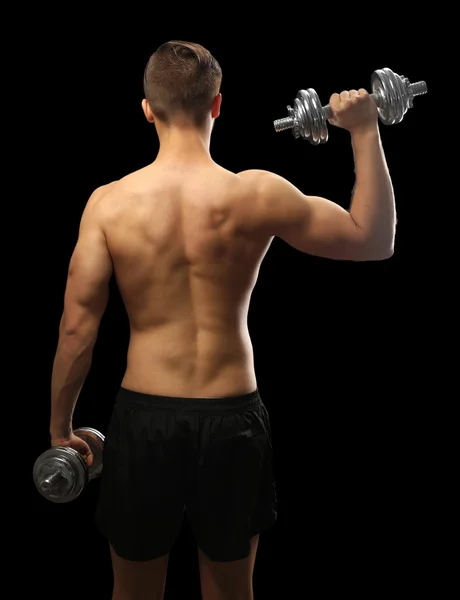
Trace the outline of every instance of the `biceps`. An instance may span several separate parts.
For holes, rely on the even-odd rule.
[[[350,213],[337,204],[326,199],[317,197],[308,197],[309,207],[308,216],[305,220],[305,237],[306,251],[311,254],[339,260],[363,260],[366,239],[363,232],[354,220]]]
[[[64,306],[69,317],[73,314],[88,312],[97,315],[104,311],[108,300],[109,292],[109,280],[95,279],[89,273],[85,275],[81,271],[77,274],[69,271],[64,300]]]
[[[302,211],[299,211],[295,224],[290,228],[288,235],[284,237],[285,241],[302,252],[321,257],[339,260],[364,260],[364,236],[349,212],[344,209],[337,204],[324,198],[308,196],[305,199]]]
[[[109,294],[109,283],[112,272],[112,265],[110,257],[102,245],[95,243],[88,244],[87,240],[83,239],[78,242],[70,262],[64,300],[64,330],[69,333],[80,332],[84,330],[92,331],[97,328],[107,305]]]
[[[70,277],[67,284],[64,300],[64,308],[62,320],[62,331],[67,335],[76,335],[80,337],[92,336],[98,331],[101,319],[106,309],[109,297],[109,287],[108,283],[100,286],[97,291],[81,293],[81,282],[76,282]]]

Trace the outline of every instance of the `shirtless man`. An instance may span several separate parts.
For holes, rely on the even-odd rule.
[[[356,166],[356,186],[350,211],[324,198],[307,196],[283,178],[267,171],[253,170],[235,174],[214,163],[210,155],[210,136],[221,105],[221,68],[211,54],[200,45],[184,42],[167,42],[152,55],[145,70],[143,109],[148,122],[154,124],[160,141],[159,153],[153,164],[94,191],[82,215],[78,241],[70,263],[52,380],[51,445],[68,445],[80,451],[91,465],[92,457],[84,441],[72,434],[72,414],[90,366],[99,325],[109,298],[109,281],[114,274],[131,323],[127,367],[106,435],[103,472],[96,517],[99,528],[109,541],[114,573],[113,600],[163,599],[169,554],[186,513],[197,541],[203,600],[253,599],[252,576],[260,534],[276,520],[276,498],[269,416],[257,390],[252,347],[247,324],[249,301],[263,259],[275,235],[303,253],[341,260],[363,261],[387,259],[392,255],[395,235],[395,208],[393,190],[380,139],[376,105],[364,89],[332,95],[333,124],[350,131]]]

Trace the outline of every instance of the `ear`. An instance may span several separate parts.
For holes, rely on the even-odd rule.
[[[212,118],[215,119],[220,116],[220,111],[222,100],[222,94],[220,93],[214,98],[212,106]]]
[[[147,100],[143,98],[142,103],[142,108],[146,118],[149,123],[153,123],[155,122],[155,118],[152,112]]]

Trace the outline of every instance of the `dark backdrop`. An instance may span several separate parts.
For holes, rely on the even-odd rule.
[[[32,571],[23,582],[63,598],[110,598],[112,577],[107,545],[92,522],[99,482],[95,482],[72,504],[54,505],[42,499],[34,489],[31,475],[34,459],[49,446],[49,387],[69,260],[75,244],[81,214],[91,191],[153,161],[159,148],[154,128],[146,123],[141,109],[143,69],[157,45],[174,38],[200,42],[211,50],[223,67],[223,106],[212,137],[211,151],[215,160],[231,171],[261,168],[283,175],[307,194],[325,196],[348,208],[354,182],[353,159],[349,133],[331,126],[329,143],[316,148],[286,132],[275,134],[272,121],[283,116],[300,88],[314,87],[325,105],[333,92],[369,86],[372,70],[388,67],[414,81],[426,79],[430,93],[418,99],[401,124],[380,128],[397,200],[398,221],[395,254],[389,261],[366,263],[335,262],[303,255],[276,238],[264,261],[251,303],[249,326],[254,348],[259,389],[271,416],[279,503],[279,521],[262,537],[255,572],[255,598],[291,598],[310,593],[312,598],[332,598],[345,591],[361,598],[390,597],[397,581],[399,593],[408,595],[415,581],[427,586],[429,573],[424,566],[431,526],[420,527],[423,509],[422,464],[428,449],[417,444],[417,422],[425,417],[428,409],[413,386],[421,368],[412,356],[423,348],[426,333],[420,325],[418,290],[422,289],[431,257],[421,243],[420,215],[428,205],[431,157],[426,150],[426,124],[435,90],[430,86],[430,45],[413,50],[405,37],[374,24],[358,31],[356,23],[340,30],[340,18],[334,23],[337,30],[299,33],[296,12],[290,12],[289,26],[274,14],[271,28],[230,24],[210,11],[209,29],[167,21],[128,25],[61,19],[62,27],[47,25],[27,65],[35,81],[22,89],[38,98],[29,117],[34,120],[31,147],[38,170],[33,183],[40,204],[39,267],[30,269],[40,316],[34,327],[38,337],[34,362],[34,398],[27,410],[34,432],[27,446],[27,499],[31,519],[22,539]],[[127,319],[115,285],[100,330],[91,370],[77,405],[74,424],[105,430],[124,371],[128,334]],[[185,523],[170,560],[166,599],[199,599],[196,547]],[[374,43],[385,35],[386,43]]]

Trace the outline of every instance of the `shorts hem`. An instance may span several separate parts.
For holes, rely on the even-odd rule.
[[[214,562],[224,563],[229,562],[233,562],[237,560],[242,560],[248,558],[251,553],[246,551],[242,552],[236,552],[228,554],[222,554],[206,551],[200,547],[198,542],[197,545],[201,552],[210,560]],[[251,530],[250,539],[267,531],[276,522],[278,514],[276,510],[274,510],[266,521]]]
[[[102,536],[110,545],[117,556],[122,559],[132,562],[144,562],[154,560],[162,557],[170,553],[175,543],[176,539],[173,540],[171,544],[156,551],[148,550],[132,551],[127,548],[125,544],[116,541],[114,537],[96,520],[96,528]]]

